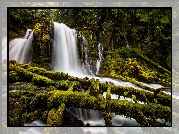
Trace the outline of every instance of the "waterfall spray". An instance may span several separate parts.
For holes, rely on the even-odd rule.
[[[100,69],[103,56],[102,54],[103,52],[103,46],[102,48],[100,42],[98,45],[98,52],[99,58],[96,63],[96,75],[98,75]]]
[[[117,86],[132,87],[137,89],[144,90],[133,84],[129,82],[125,82],[123,81],[110,78],[93,76],[86,73],[90,70],[90,66],[86,66],[91,64],[89,64],[88,45],[87,40],[83,37],[82,45],[84,66],[86,67],[88,71],[84,72],[83,70],[83,66],[80,66],[78,59],[77,47],[75,30],[71,29],[64,24],[60,23],[54,22],[54,34],[53,55],[53,67],[55,71],[59,71],[63,72],[68,73],[73,76],[80,77],[78,78],[83,78],[88,77],[89,79],[93,78],[95,79],[99,79],[101,83],[105,83],[106,82],[111,83]],[[88,109],[78,108],[72,108],[74,107],[70,108],[70,111],[74,113],[74,115],[80,119],[84,122],[84,124],[88,123],[92,126],[103,126],[106,124],[102,116],[101,118],[101,111]],[[114,115],[113,113],[112,117],[113,115],[112,123],[113,121],[114,125],[119,126],[125,125],[125,123],[130,124],[132,120],[126,118],[119,115]],[[101,44],[99,42],[98,47],[98,54],[99,58],[96,63],[96,75],[98,75],[100,70],[101,64],[103,57],[103,48]],[[119,97],[119,96],[114,94],[115,95],[111,94],[112,99],[118,99]],[[136,127],[137,123],[135,120],[131,123],[135,125]],[[102,97],[106,98],[106,93],[104,92]],[[121,99],[125,99],[121,97],[119,98]],[[127,99],[131,101],[133,100],[131,99]]]
[[[82,69],[81,71],[80,65],[78,59],[79,59],[78,56],[77,50],[76,37],[75,30],[73,29],[71,29],[64,24],[62,22],[61,24],[56,22],[54,22],[54,36],[53,53],[53,67],[55,71],[59,71],[71,74],[82,74]]]
[[[33,39],[33,31],[31,30],[28,31],[32,33],[28,34],[29,35],[25,38],[28,38],[25,43],[22,53],[21,57],[19,62],[22,63],[28,63],[32,61],[31,57],[32,59],[32,56],[29,56],[29,52],[31,48],[31,46]]]
[[[84,58],[82,57],[83,59],[83,63],[82,67],[85,73],[90,75],[93,76],[94,75],[92,70],[92,66],[90,65],[89,56],[89,52],[88,43],[87,39],[83,36],[82,37],[82,46],[81,44],[82,48],[82,51],[83,49],[82,54],[83,57],[83,53],[84,53]]]
[[[53,62],[52,60],[53,67],[55,71],[59,71],[63,72],[68,73],[71,75],[79,77],[85,77],[90,75],[93,74],[91,70],[91,67],[89,63],[88,54],[88,44],[87,40],[83,37],[82,38],[82,45],[84,53],[84,67],[85,65],[84,69],[83,66],[80,66],[78,59],[77,47],[76,38],[75,30],[71,29],[65,25],[66,24],[54,22],[54,35],[53,54]],[[99,112],[94,110],[88,110],[79,108],[75,108],[75,112],[74,114],[80,119],[84,121],[89,119],[94,120],[101,116],[99,116]],[[101,59],[100,57],[100,61],[101,63]],[[85,69],[86,71],[83,70]]]
[[[12,60],[16,60],[20,63],[27,63],[31,62],[31,57],[30,59],[31,55],[30,57],[29,54],[30,51],[33,38],[33,31],[31,29],[27,29],[25,36],[22,38],[16,38],[10,41],[9,46],[9,59]],[[6,50],[7,52],[7,47]]]

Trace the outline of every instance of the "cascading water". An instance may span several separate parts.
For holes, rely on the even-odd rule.
[[[108,83],[112,83],[117,86],[118,85],[126,87],[131,87],[143,90],[137,86],[129,82],[124,82],[122,81],[109,78],[102,78],[90,75],[87,72],[83,71],[83,66],[80,66],[80,64],[78,60],[77,45],[77,37],[75,33],[75,30],[71,29],[65,25],[66,24],[54,22],[54,35],[53,62],[52,60],[54,70],[64,72],[77,77],[82,78],[86,77],[86,76],[90,79],[92,78],[101,80],[99,81],[103,83],[108,82]],[[80,108],[71,108],[74,109],[70,111],[74,112],[74,114],[86,124],[86,123],[90,123],[91,127],[96,125],[100,126],[104,126],[105,124],[104,120],[102,117],[100,118],[101,114],[99,111],[91,110],[87,110]],[[117,126],[127,125],[133,124],[133,126],[138,126],[138,123],[134,120],[127,119],[124,117],[116,115],[113,114],[112,122]],[[103,49],[100,43],[98,44],[99,58],[96,63],[96,75],[98,75],[100,69],[103,56],[102,57]],[[88,61],[88,49],[85,44],[86,40],[84,38],[83,41],[83,49],[85,56],[84,61]],[[118,99],[118,95],[112,95],[113,100],[114,99]],[[119,98],[122,99],[127,99],[131,101],[132,101],[132,99],[124,98]],[[106,93],[103,93],[104,98],[106,97]],[[89,65],[86,63],[82,65]]]
[[[86,72],[84,72],[82,66],[80,66],[78,59],[77,47],[76,40],[75,30],[71,29],[65,25],[66,24],[54,22],[54,38],[53,55],[53,59],[52,64],[55,71],[59,71],[67,73],[71,75],[76,76],[82,78],[86,77],[91,78],[98,79],[102,82],[106,82],[106,81],[114,83],[115,85],[128,86],[136,87],[136,86],[128,82],[124,82],[108,78],[102,78],[93,76]],[[105,123],[101,112],[93,110],[88,110],[80,108],[70,108],[73,113],[80,119],[84,121],[84,123],[90,123],[90,125],[95,126],[93,125],[103,126],[106,124]],[[85,52],[85,58],[86,64],[85,62],[86,67],[84,67],[90,70],[90,69],[88,61],[88,50],[87,45],[88,45],[87,41],[84,37],[83,40],[83,49]],[[96,74],[98,74],[101,65],[103,48],[102,48],[100,43],[98,44],[99,58],[96,64],[97,71],[96,69]]]
[[[64,24],[62,22],[61,24],[56,22],[54,22],[54,36],[53,53],[53,60],[52,65],[53,63],[53,68],[55,71],[59,71],[71,74],[83,74],[81,69],[80,66],[78,59],[77,47],[76,43],[76,39],[75,30],[73,29],[71,29]]]
[[[19,62],[22,63],[28,63],[32,61],[31,57],[32,58],[33,57],[29,56],[29,51],[30,53],[31,46],[33,39],[33,31],[29,30],[28,32],[32,32],[28,35],[27,35],[26,39],[27,37],[27,39],[24,46],[21,57]]]
[[[83,77],[90,75],[87,72],[85,73],[79,63],[78,58],[76,38],[75,30],[71,29],[64,24],[62,22],[61,24],[56,22],[54,22],[54,34],[53,59],[52,64],[55,71],[59,71],[67,73],[74,76]],[[78,108],[75,108],[75,112],[74,114],[79,118],[83,120],[89,119],[87,118],[90,117],[92,118],[90,119],[96,119],[96,117],[99,117],[99,113],[97,111],[91,110],[86,110]],[[87,63],[88,59],[88,52],[86,41],[84,37],[83,41],[85,52],[85,63],[86,67],[84,68],[88,68],[88,72],[90,69],[88,61]],[[82,119],[82,114],[84,115],[83,117]],[[89,116],[87,117],[88,114]]]
[[[89,56],[88,42],[86,38],[84,36],[80,36],[82,37],[82,59],[83,57],[83,51],[84,53],[84,57],[82,65],[82,69],[83,69],[85,74],[90,74],[88,75],[94,76],[94,74],[92,70],[92,66],[90,65]]]
[[[98,46],[98,52],[99,58],[96,63],[96,75],[98,75],[101,65],[101,62],[103,57],[102,52],[103,54],[103,47],[101,47],[101,43],[99,43]]]
[[[30,29],[28,29],[24,37],[25,38],[16,38],[11,41],[10,40],[9,47],[9,59],[12,60],[16,60],[20,63],[30,63],[31,61],[31,56],[29,54],[30,51],[33,38],[33,31]],[[7,48],[5,48],[3,51],[5,54],[5,49],[6,49],[7,52]],[[30,35],[29,33],[30,31]]]

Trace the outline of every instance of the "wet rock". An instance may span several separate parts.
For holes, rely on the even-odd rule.
[[[71,111],[66,108],[65,111],[63,118],[63,126],[85,126],[83,122],[84,121],[78,120],[78,119]]]
[[[90,124],[88,123],[84,126],[90,126]]]

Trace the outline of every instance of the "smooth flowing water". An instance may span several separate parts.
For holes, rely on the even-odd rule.
[[[125,82],[118,80],[109,78],[105,78],[95,77],[94,75],[90,75],[87,70],[86,73],[81,66],[79,61],[78,60],[78,56],[77,47],[76,43],[77,37],[75,33],[75,30],[69,28],[64,24],[55,22],[54,25],[54,42],[53,47],[54,45],[53,52],[53,67],[55,71],[60,71],[68,73],[71,75],[83,78],[84,77],[86,77],[98,79],[102,82],[106,82],[107,81],[114,84],[115,85],[119,85],[127,87],[133,87],[142,90],[142,89],[135,85],[129,82]],[[28,32],[32,30],[27,30],[27,32],[24,38],[17,38],[11,41],[9,45],[9,55],[10,59],[15,59],[19,61],[20,62],[25,63],[26,61],[25,59],[21,59],[22,55],[27,56],[30,50],[31,45],[33,37],[33,30],[29,36]],[[104,126],[104,119],[100,117],[101,115],[100,111],[81,109],[83,108],[78,108],[80,109],[76,109],[76,116],[80,118],[79,119],[83,120],[85,124],[89,122],[91,126]],[[113,114],[112,123],[116,126],[138,126],[137,122],[133,119],[128,119],[122,116],[117,115]],[[114,127],[114,130],[116,134],[136,133],[141,134],[144,132],[139,127],[137,128],[130,128],[124,127],[122,128]],[[93,134],[105,134],[107,133],[107,129],[103,127],[104,128],[96,127],[86,127],[82,128],[84,132],[90,131]],[[23,134],[27,134],[35,133],[39,134],[43,133],[43,129],[37,128],[30,128],[26,130],[28,131],[22,131],[18,133]],[[2,60],[8,58],[6,57],[7,53],[7,38],[3,38],[2,43]],[[99,58],[96,65],[96,73],[97,75],[100,68],[100,63],[102,58],[100,50],[100,44],[98,44]],[[26,126],[45,126],[45,123],[40,121],[34,121],[34,122],[27,124],[24,125]],[[152,84],[142,83],[148,86],[154,88],[158,88],[162,86],[158,84]],[[85,60],[87,60],[88,56],[88,49],[85,45],[84,49],[85,53]],[[113,94],[111,99],[118,99],[118,95]],[[179,100],[179,95],[174,96]],[[106,97],[106,93],[104,91],[103,96]],[[89,63],[85,64],[83,65],[89,65]],[[125,98],[121,98],[119,99],[123,99]],[[88,68],[90,67],[85,67]]]
[[[82,62],[82,67],[84,74],[88,74],[89,75],[94,76],[94,72],[93,71],[91,61],[89,59],[89,54],[88,43],[87,39],[83,36],[79,36],[82,38],[81,48],[82,54],[82,58],[83,64]]]
[[[88,57],[87,58],[88,54],[87,40],[83,37],[82,50],[84,51],[85,57],[85,62],[82,67],[79,62],[78,59],[77,45],[76,36],[75,30],[68,27],[65,24],[61,23],[54,22],[54,37],[53,60],[52,64],[55,71],[59,71],[67,73],[70,75],[78,77],[83,78],[87,76],[89,78],[99,79],[101,83],[102,82],[105,83],[106,81],[115,85],[120,85],[126,87],[132,87],[137,88],[142,90],[142,89],[135,85],[129,82],[126,82],[109,78],[105,78],[97,77],[93,75],[89,75],[88,71],[89,72],[91,72],[89,65],[89,63],[87,63]],[[105,122],[102,116],[100,111],[81,109],[83,108],[75,108],[74,113],[79,119],[83,120],[84,123],[90,123],[91,126],[105,126]],[[115,115],[113,113],[113,123],[117,126],[128,125],[132,122],[133,125],[137,126],[138,124],[135,120],[131,120],[124,117]],[[98,50],[99,58],[96,63],[96,75],[98,74],[101,66],[101,62],[103,57],[102,54],[103,48],[102,48],[100,43],[99,43],[97,48]],[[89,70],[84,72],[84,68]],[[106,97],[104,92],[102,96]],[[117,99],[116,95],[112,95],[116,97],[113,97]]]
[[[31,55],[29,55],[31,47],[31,46],[33,39],[33,31],[31,29],[27,29],[25,36],[22,38],[16,38],[10,41],[9,44],[9,60],[16,60],[20,63],[30,63],[31,61]],[[7,41],[6,43],[6,47],[4,47],[3,52],[3,54],[7,53]]]
[[[62,22],[61,24],[56,22],[54,22],[54,36],[53,53],[53,58],[52,65],[53,63],[53,68],[55,71],[59,71],[71,74],[81,74],[82,76],[83,72],[81,68],[80,69],[80,64],[78,60],[78,55],[77,51],[76,38],[75,30],[73,29],[71,29],[64,24]]]
[[[98,52],[99,58],[96,63],[96,75],[98,75],[100,69],[103,56],[102,54],[103,52],[103,46],[102,48],[101,43],[99,43],[98,46]]]

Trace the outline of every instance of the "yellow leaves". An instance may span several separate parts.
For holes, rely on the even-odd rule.
[[[47,42],[48,41],[50,37],[46,34],[43,33],[42,37],[42,41],[45,42]]]
[[[133,70],[135,68],[132,66],[130,66],[130,69]]]
[[[42,30],[41,29],[42,25],[40,23],[36,23],[34,27],[34,33],[36,36],[38,32]]]

